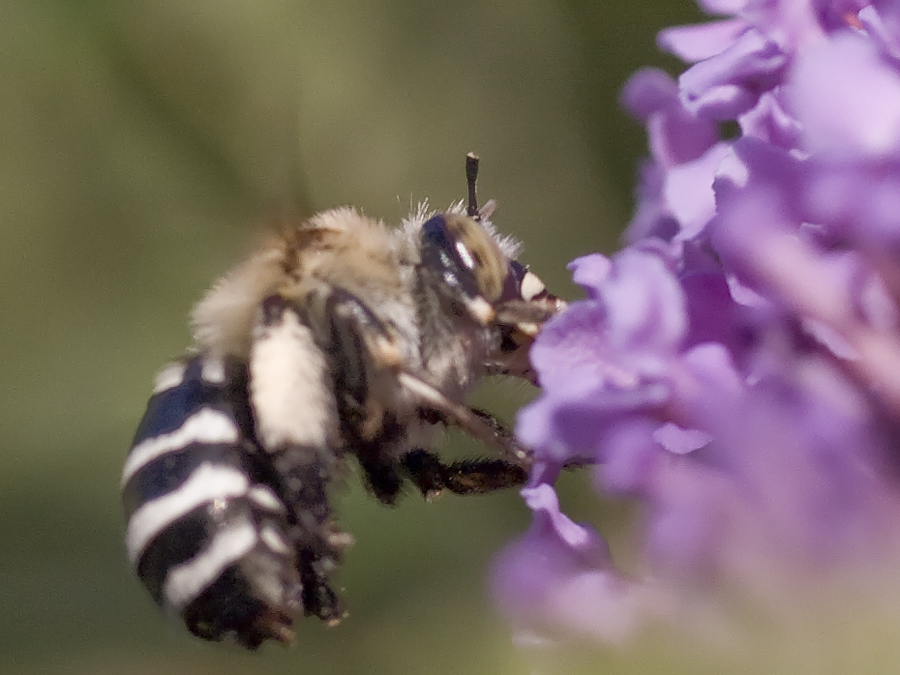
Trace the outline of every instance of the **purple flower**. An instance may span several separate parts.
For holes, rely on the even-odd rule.
[[[653,162],[645,166],[641,200],[627,236],[630,242],[653,236],[668,240],[692,236],[698,232],[714,213],[715,204],[712,186],[715,169],[727,151],[727,146],[719,141],[717,127],[712,121],[696,117],[681,105],[676,84],[662,71],[646,69],[634,74],[622,94],[622,104],[647,125]]]
[[[497,560],[498,573],[495,593],[498,603],[506,613],[521,622],[520,628],[527,630],[530,625],[537,625],[548,631],[562,630],[593,637],[622,638],[631,633],[642,599],[641,594],[615,572],[606,544],[590,529],[573,522],[560,512],[556,495],[551,485],[542,484],[523,490],[523,497],[535,514],[531,529],[522,540],[510,546]],[[584,597],[597,598],[599,602],[587,604],[578,601]]]
[[[522,496],[534,515],[530,531],[501,554],[493,574],[496,600],[518,628],[619,641],[651,619],[684,620],[672,598],[735,591],[758,607],[778,603],[783,589],[896,560],[900,536],[900,122],[900,6],[886,0],[704,0],[703,9],[729,17],[701,26],[668,29],[659,35],[660,45],[692,64],[676,82],[658,70],[639,70],[625,87],[621,101],[647,128],[651,156],[641,168],[637,210],[626,234],[626,247],[610,258],[593,253],[569,265],[587,295],[545,326],[531,353],[543,393],[518,416],[517,433],[535,452],[535,468]],[[565,466],[592,465],[593,486],[603,495],[626,496],[641,506],[635,569],[618,570],[598,533],[565,517],[553,486]],[[721,139],[717,124],[726,119],[739,123],[739,138]],[[872,577],[873,594],[883,578]]]

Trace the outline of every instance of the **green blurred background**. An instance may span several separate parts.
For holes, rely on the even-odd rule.
[[[644,64],[668,64],[653,46],[657,29],[699,17],[689,0],[484,2],[237,0],[3,0],[0,9],[0,169],[3,405],[0,409],[5,446],[0,459],[0,673],[468,673],[641,672],[659,662],[652,650],[592,651],[566,664],[514,648],[486,593],[485,572],[495,552],[527,527],[527,513],[514,493],[465,500],[447,497],[427,505],[412,496],[395,509],[379,508],[354,481],[339,502],[342,522],[357,538],[340,578],[352,615],[335,630],[311,621],[300,622],[296,648],[246,655],[235,648],[200,643],[160,617],[124,559],[118,489],[119,470],[157,368],[188,345],[187,312],[209,283],[245,252],[257,229],[253,219],[271,206],[293,198],[307,212],[348,203],[393,223],[424,197],[438,208],[464,196],[463,157],[471,149],[482,155],[481,197],[499,200],[498,225],[524,240],[527,261],[560,294],[575,298],[564,263],[591,250],[611,251],[631,211],[636,161],[646,148],[642,130],[617,108],[618,91],[630,72]],[[509,396],[514,403],[498,409],[508,420],[533,391],[508,385],[480,392],[482,405]],[[575,514],[594,505],[583,476],[568,476],[565,487]],[[450,437],[454,452],[478,454],[465,439]],[[610,508],[608,532],[623,526],[622,509]]]

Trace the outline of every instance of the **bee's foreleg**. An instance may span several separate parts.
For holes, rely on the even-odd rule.
[[[449,400],[439,391],[413,374],[404,372],[398,376],[402,386],[419,401],[420,415],[423,420],[433,423],[441,423],[458,427],[476,439],[495,449],[506,460],[527,470],[532,464],[532,453],[517,442],[511,433],[497,420],[487,413],[461,405]]]

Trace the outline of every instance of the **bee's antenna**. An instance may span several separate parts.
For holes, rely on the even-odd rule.
[[[466,176],[468,192],[468,196],[467,215],[477,221],[481,220],[477,203],[476,186],[479,164],[479,159],[477,155],[470,151],[466,157]]]

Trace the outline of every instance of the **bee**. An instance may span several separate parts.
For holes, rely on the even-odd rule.
[[[531,456],[493,416],[465,405],[467,395],[485,375],[510,375],[534,382],[527,352],[542,324],[564,306],[534,274],[516,260],[519,246],[492,226],[493,201],[479,209],[475,190],[479,159],[470,153],[466,161],[468,200],[437,214],[420,205],[398,228],[389,228],[351,208],[332,209],[286,227],[218,281],[192,311],[194,349],[161,370],[122,471],[127,556],[156,604],[181,618],[192,634],[211,641],[232,640],[252,650],[267,640],[290,642],[295,618],[306,614],[334,625],[346,614],[330,580],[353,537],[338,528],[328,496],[351,457],[358,464],[370,491],[384,504],[394,504],[408,480],[427,498],[444,491],[468,496],[520,485],[527,479]],[[498,452],[494,459],[445,462],[428,449],[435,427],[456,426]]]

